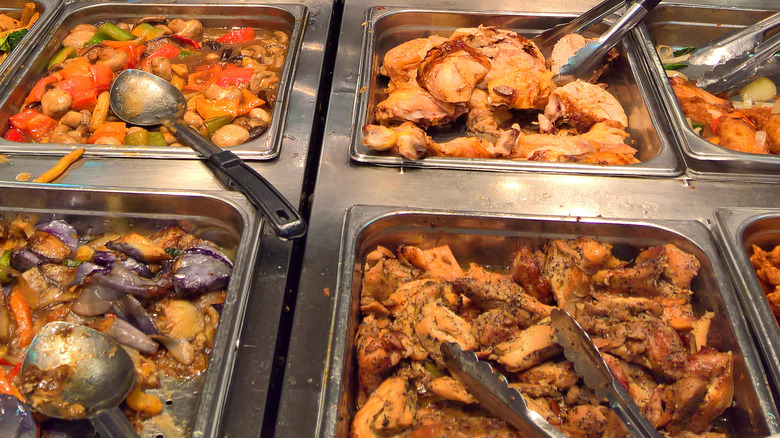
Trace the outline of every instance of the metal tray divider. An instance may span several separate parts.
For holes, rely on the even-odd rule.
[[[409,160],[402,157],[363,151],[365,147],[361,145],[362,133],[362,126],[367,122],[374,48],[377,39],[376,24],[380,19],[399,12],[410,13],[458,13],[472,15],[496,16],[496,12],[481,10],[444,10],[438,9],[390,7],[373,7],[366,11],[363,33],[362,48],[357,77],[354,106],[350,128],[350,157],[354,161],[382,166],[396,166],[497,171],[524,171],[566,173],[580,173],[607,176],[672,177],[682,175],[685,169],[674,147],[669,145],[672,137],[657,129],[655,130],[662,148],[655,157],[638,164],[605,166],[577,163],[567,163],[563,164],[517,160],[438,157],[428,157],[418,160]],[[642,61],[632,52],[636,50],[632,39],[625,39],[622,43],[641,98],[655,127],[659,126],[658,122],[664,118],[662,111],[651,107],[655,100],[645,98],[646,94],[654,92],[638,76],[644,77]],[[535,17],[545,17],[560,18],[561,14],[537,13],[527,13]],[[522,12],[518,11],[511,14],[504,14],[521,16]]]
[[[335,297],[328,354],[324,377],[325,390],[321,392],[316,436],[322,438],[345,436],[338,426],[347,427],[340,407],[349,396],[352,369],[348,359],[355,360],[351,351],[355,330],[350,326],[358,323],[352,316],[359,299],[354,281],[359,281],[362,267],[358,246],[363,233],[374,224],[392,217],[411,215],[475,219],[474,225],[455,228],[461,234],[479,234],[503,236],[529,236],[545,238],[573,237],[571,231],[557,232],[545,227],[545,223],[568,224],[585,229],[599,224],[615,227],[648,227],[675,235],[678,239],[694,246],[705,255],[710,264],[723,303],[722,314],[733,331],[735,347],[741,349],[741,358],[748,375],[741,378],[735,374],[735,387],[744,382],[752,386],[758,406],[741,407],[734,416],[741,418],[745,414],[750,418],[752,431],[760,436],[757,423],[770,434],[780,432],[779,417],[771,396],[759,356],[750,336],[746,321],[740,311],[738,300],[722,267],[711,231],[701,222],[689,220],[638,220],[524,215],[408,209],[385,206],[355,205],[346,212],[342,230]],[[480,220],[503,219],[520,222],[527,221],[538,223],[541,231],[516,231],[480,227]],[[664,238],[656,242],[645,236],[610,236],[597,236],[604,241],[617,242],[642,240],[646,244],[677,243]],[[413,224],[414,228],[445,233],[452,230],[423,220]],[[586,232],[575,231],[580,235],[593,235]]]
[[[308,17],[308,8],[302,4],[284,3],[261,3],[255,0],[239,3],[220,3],[219,7],[253,7],[281,11],[291,16],[293,20],[285,63],[281,73],[276,105],[273,110],[271,125],[266,133],[261,136],[260,141],[256,140],[231,148],[237,155],[246,160],[270,160],[276,158],[279,154],[286,124],[289,100],[291,95],[304,31]],[[88,8],[103,8],[112,3],[123,6],[127,4],[118,0],[109,1],[89,0],[73,0],[57,5],[57,13],[48,20],[45,27],[35,34],[35,40],[26,45],[25,49],[15,57],[13,63],[3,63],[9,71],[18,73],[14,79],[1,81],[6,83],[4,88],[0,82],[0,107],[5,107],[11,95],[20,85],[24,75],[28,73],[39,56],[40,46],[49,43],[68,17]],[[86,156],[115,157],[201,159],[199,155],[188,147],[120,146],[86,145],[76,145],[85,148]],[[16,143],[0,138],[0,152],[27,155],[61,155],[75,146],[71,145],[33,143]],[[133,4],[140,9],[146,6],[181,10],[180,14],[191,14],[186,11],[185,6],[203,6],[196,0],[185,0],[172,3],[162,0],[144,0]],[[218,16],[209,10],[205,15]],[[143,14],[135,14],[140,18]]]

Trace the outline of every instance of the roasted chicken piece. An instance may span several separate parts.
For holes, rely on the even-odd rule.
[[[583,301],[590,293],[590,272],[611,262],[611,245],[598,242],[592,239],[582,237],[574,240],[564,240],[558,239],[550,241],[545,248],[546,256],[542,273],[549,281],[558,306],[572,313],[576,304]]]
[[[361,306],[365,306],[375,302],[380,302],[386,299],[402,284],[414,279],[420,273],[409,264],[396,259],[394,254],[385,248],[380,246],[366,257],[366,263],[362,280],[361,293]]]
[[[421,269],[425,270],[430,277],[451,281],[464,276],[464,274],[449,246],[444,245],[424,250],[411,246],[401,246],[398,250],[399,258],[407,260],[413,265]]]
[[[628,126],[628,119],[621,105],[614,96],[601,87],[578,80],[556,89],[550,95],[549,100],[544,112],[544,117],[550,122],[544,131],[551,132],[556,125],[565,124],[572,126],[580,133],[588,132],[594,124],[604,121],[613,121],[621,124],[624,128]]]
[[[758,154],[770,154],[769,148],[765,141],[760,143],[758,142],[755,127],[742,118],[735,118],[723,116],[718,119],[718,129],[719,145],[732,150],[739,152]]]
[[[545,255],[539,251],[533,252],[529,244],[525,242],[520,246],[511,263],[509,272],[513,280],[522,286],[528,294],[545,304],[550,304],[552,301],[552,288],[549,279],[541,274],[544,264]]]
[[[414,422],[417,400],[417,394],[412,388],[408,380],[401,377],[391,377],[384,381],[357,412],[352,423],[351,438],[370,438],[386,436],[389,434],[398,433],[411,426]]]
[[[670,82],[684,113],[694,122],[710,126],[721,116],[734,110],[733,104],[728,100],[719,98],[697,87],[693,84],[682,78],[678,77],[672,77]]]
[[[750,260],[752,265],[756,271],[760,283],[766,295],[767,300],[776,318],[780,321],[780,245],[775,246],[771,251],[765,251],[756,245],[753,245]]]
[[[513,340],[500,343],[494,347],[490,358],[496,360],[510,372],[520,372],[528,369],[560,354],[562,350],[555,340],[555,331],[552,327],[548,317],[539,323],[519,332]]]
[[[362,140],[362,144],[374,150],[379,151],[391,150],[407,159],[414,160],[418,159],[426,155],[432,140],[426,135],[424,131],[411,122],[404,122],[400,126],[394,127],[387,127],[379,125],[365,125],[362,129],[364,135]]]
[[[586,45],[588,40],[579,34],[570,34],[562,37],[556,42],[552,50],[548,61],[550,69],[554,74],[558,74],[562,66],[566,64],[569,60],[578,50]]]
[[[466,124],[468,130],[475,133],[481,133],[492,134],[498,136],[501,132],[501,127],[512,118],[512,115],[507,109],[500,106],[494,106],[489,103],[489,94],[483,90],[477,88],[472,91],[468,105],[469,109]],[[507,155],[510,149],[503,155]]]
[[[404,83],[390,89],[388,97],[377,105],[375,115],[377,121],[385,124],[393,122],[413,122],[420,126],[425,127],[447,123],[454,120],[467,111],[466,105],[458,105],[438,100],[425,90],[415,85]]]
[[[477,401],[458,381],[451,377],[440,377],[432,381],[429,386],[430,391],[446,400],[454,401],[466,404],[476,404]]]
[[[385,55],[383,59],[383,63],[379,73],[389,77],[391,82],[397,85],[407,82],[417,86],[417,71],[420,64],[426,56],[429,50],[448,40],[447,38],[437,35],[432,35],[426,38],[419,38],[405,42],[389,50]]]
[[[400,360],[411,355],[411,349],[405,335],[391,329],[391,321],[387,318],[376,317],[373,315],[369,315],[361,321],[356,338],[356,346],[360,385],[357,406],[361,407],[370,394],[378,388],[384,377],[384,373],[398,364]]]
[[[458,103],[468,102],[475,87],[487,74],[491,66],[489,59],[460,40],[450,40],[430,49],[419,66],[417,80],[418,84],[429,92],[435,98],[445,102]]]
[[[540,161],[572,161],[568,157],[583,157],[583,162],[589,154],[604,153],[614,153],[616,158],[606,164],[620,164],[612,161],[635,163],[640,162],[633,157],[637,150],[622,142],[628,135],[622,127],[614,122],[598,122],[587,133],[576,135],[568,135],[564,131],[556,135],[548,134],[526,134],[518,133],[512,148],[510,158]],[[606,155],[601,158],[608,158]]]

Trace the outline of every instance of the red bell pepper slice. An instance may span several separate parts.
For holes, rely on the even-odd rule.
[[[87,59],[83,57],[79,57],[68,63],[66,67],[59,71],[59,73],[63,79],[67,79],[73,77],[91,77],[90,65],[91,65]]]
[[[88,110],[94,108],[98,92],[95,86],[95,82],[92,77],[76,76],[63,80],[56,87],[70,93],[73,100],[71,107],[77,110]]]
[[[24,105],[25,107],[30,103],[36,102],[40,102],[42,98],[46,91],[46,89],[49,85],[57,83],[62,77],[58,75],[54,74],[45,77],[39,80],[32,89],[25,100]]]
[[[94,86],[98,91],[104,91],[109,89],[111,84],[113,80],[113,71],[109,67],[104,64],[96,64],[89,67]]]
[[[49,131],[57,125],[57,121],[48,116],[33,109],[27,109],[19,113],[14,115],[9,118],[10,123],[12,127],[17,129],[28,135],[34,139],[38,140],[46,136]]]
[[[179,35],[173,34],[175,35],[171,35],[171,37],[186,45],[195,49],[200,49],[202,45],[193,39],[185,36]]]
[[[17,142],[24,142],[25,140],[23,133],[19,130],[15,128],[10,128],[4,137],[7,140]]]
[[[216,83],[218,75],[222,70],[221,65],[215,65],[209,68],[189,74],[188,79],[188,83],[184,86],[184,90],[191,91],[199,91],[203,90],[212,84]]]
[[[255,39],[255,31],[251,28],[247,27],[233,31],[218,38],[216,41],[227,44],[239,44],[247,42]]]
[[[157,50],[153,52],[142,62],[142,66],[147,67],[149,66],[153,58],[162,57],[170,59],[171,58],[178,56],[181,51],[181,49],[175,45],[167,43],[160,46]]]
[[[225,69],[218,74],[216,84],[223,88],[232,85],[240,87],[249,85],[252,76],[255,70],[251,68],[245,68],[232,66]]]

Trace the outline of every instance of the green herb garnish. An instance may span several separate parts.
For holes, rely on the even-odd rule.
[[[696,48],[692,46],[687,46],[674,51],[673,52],[673,56],[675,57],[682,56],[691,52]]]
[[[683,63],[675,63],[671,64],[668,64],[664,65],[664,69],[669,70],[676,70],[684,68],[688,66],[687,64]]]
[[[65,266],[69,268],[77,267],[83,262],[81,261],[67,259],[62,262],[62,264]]]
[[[183,250],[175,248],[168,248],[164,251],[168,254],[174,259],[179,257],[183,252]]]

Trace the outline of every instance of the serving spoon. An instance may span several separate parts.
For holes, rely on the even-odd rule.
[[[232,152],[221,149],[188,125],[180,121],[187,108],[187,102],[183,94],[168,81],[145,71],[134,69],[128,69],[119,74],[110,89],[110,105],[113,112],[121,119],[132,124],[142,126],[164,125],[174,133],[180,141],[187,144],[202,155],[210,169],[228,188],[242,192],[265,215],[280,238],[289,239],[303,236],[306,231],[306,224],[298,212],[273,185]]]
[[[102,438],[136,438],[138,434],[118,407],[131,390],[135,377],[134,366],[128,353],[116,342],[102,333],[81,325],[59,321],[46,324],[33,339],[25,356],[21,370],[23,379],[27,379],[30,373],[42,372],[51,375],[56,368],[58,377],[50,378],[52,384],[58,385],[58,389],[51,390],[48,379],[40,379],[47,382],[46,388],[36,398],[37,386],[33,392],[33,408],[47,416],[70,420],[88,418]]]

